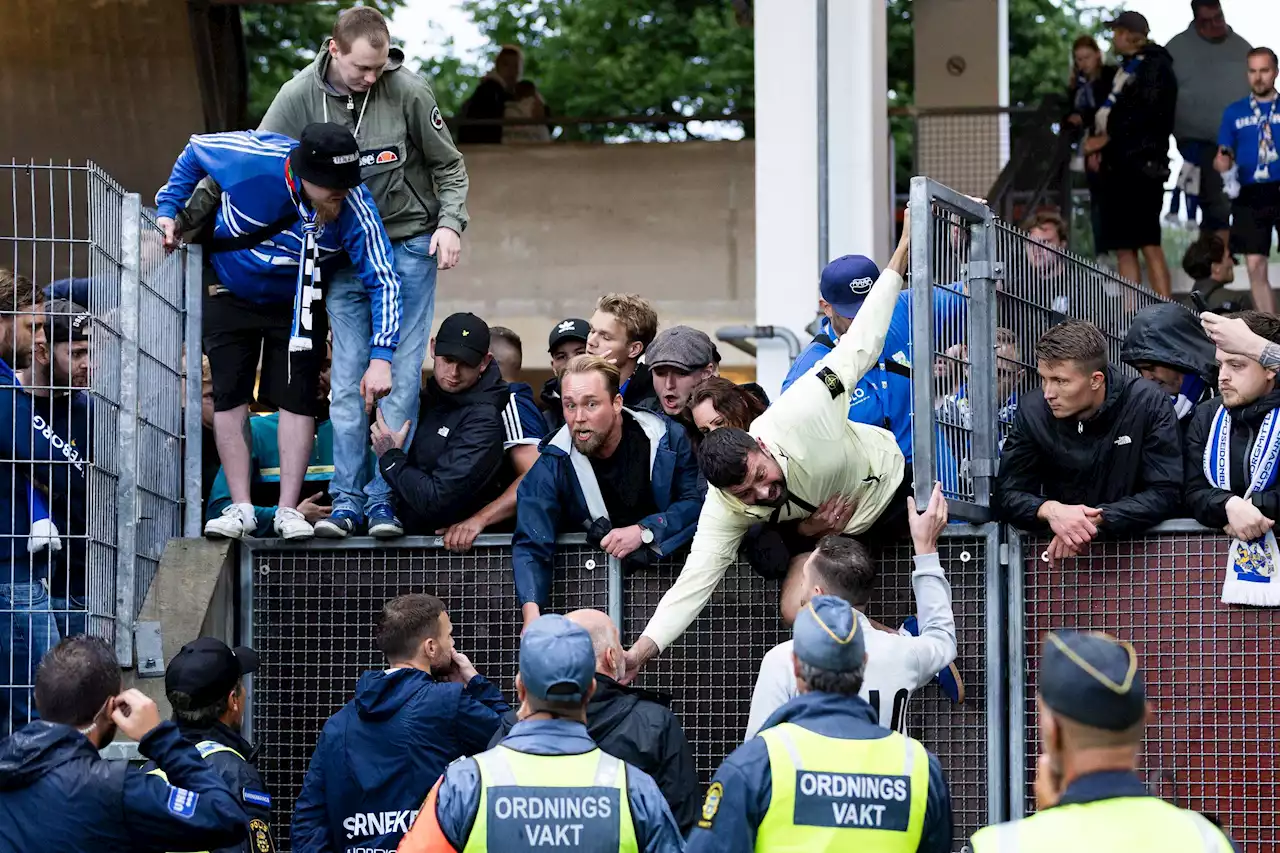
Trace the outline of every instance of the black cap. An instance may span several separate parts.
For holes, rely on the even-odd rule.
[[[1145,16],[1135,11],[1126,11],[1121,13],[1113,20],[1105,22],[1104,26],[1110,29],[1123,29],[1144,36],[1149,35],[1150,31],[1149,23]]]
[[[69,300],[63,299],[53,299],[44,304],[46,339],[50,345],[68,343],[76,341],[87,341],[89,337],[89,330],[92,323],[92,315],[83,307]]]
[[[435,355],[452,357],[472,367],[478,366],[489,352],[491,338],[488,324],[470,312],[452,314],[444,320],[436,334],[434,348]]]
[[[191,697],[193,708],[202,708],[213,704],[230,692],[242,676],[254,673],[259,668],[259,657],[253,649],[246,647],[231,648],[214,637],[201,637],[185,645],[170,662],[165,673],[166,694],[178,692]]]
[[[333,123],[311,123],[303,129],[298,146],[290,153],[290,164],[294,175],[325,189],[351,189],[361,185],[360,152],[355,137],[343,126]]]
[[[588,339],[589,331],[589,324],[587,320],[576,318],[566,318],[556,325],[552,330],[549,337],[548,351],[554,350],[557,345],[567,340],[577,340],[585,343]]]
[[[1140,722],[1145,716],[1145,689],[1136,654],[1131,644],[1099,632],[1060,631],[1049,634],[1042,648],[1039,687],[1040,697],[1052,711],[1084,725],[1109,731],[1123,731]]]

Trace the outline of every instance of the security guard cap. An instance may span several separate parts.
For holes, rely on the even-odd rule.
[[[1049,634],[1044,643],[1041,658],[1039,692],[1045,704],[1053,711],[1081,724],[1109,731],[1123,731],[1140,722],[1145,714],[1145,689],[1136,654],[1131,644],[1122,642],[1107,634],[1095,632],[1062,631]]]
[[[551,614],[541,616],[526,629],[521,639],[519,655],[519,673],[526,690],[535,697],[543,700],[568,703],[582,702],[595,679],[595,654],[591,638],[587,631],[562,615]]]
[[[797,658],[808,665],[832,672],[850,672],[863,668],[865,653],[864,633],[850,604],[841,598],[831,595],[820,595],[813,597],[797,616],[794,627],[794,652]]]

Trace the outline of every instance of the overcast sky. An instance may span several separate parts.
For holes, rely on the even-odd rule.
[[[436,52],[444,39],[451,36],[460,52],[473,55],[483,52],[485,41],[468,16],[460,9],[458,0],[408,0],[406,7],[399,11],[394,18],[393,29],[396,36],[405,40],[408,56],[429,56]],[[1256,46],[1265,45],[1280,50],[1280,14],[1277,10],[1277,0],[1221,0],[1228,23]],[[1148,18],[1152,28],[1152,38],[1163,44],[1186,27],[1190,20],[1190,3],[1185,0],[1127,0],[1123,8],[1141,12]]]

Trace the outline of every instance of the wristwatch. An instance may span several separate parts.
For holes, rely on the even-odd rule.
[[[655,537],[653,531],[642,524],[638,524],[637,527],[639,528],[641,535],[641,540],[643,544],[648,545],[653,543]]]

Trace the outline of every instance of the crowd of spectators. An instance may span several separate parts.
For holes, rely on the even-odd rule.
[[[1254,47],[1228,25],[1219,0],[1191,0],[1192,23],[1163,47],[1150,40],[1150,27],[1144,15],[1127,10],[1108,23],[1119,65],[1108,64],[1094,38],[1085,35],[1075,41],[1066,122],[1079,137],[1077,168],[1082,169],[1092,198],[1094,247],[1099,255],[1114,253],[1120,274],[1131,281],[1143,281],[1141,262],[1145,262],[1148,282],[1161,296],[1172,296],[1171,278],[1161,244],[1161,214],[1166,183],[1171,176],[1168,152],[1171,134],[1183,159],[1165,220],[1176,222],[1184,199],[1187,227],[1200,230],[1200,241],[1189,249],[1182,265],[1199,290],[1212,292],[1231,279],[1208,272],[1226,250],[1244,255],[1249,273],[1252,305],[1235,305],[1270,312],[1275,309],[1267,268],[1273,237],[1280,223],[1280,171],[1272,130],[1280,121],[1276,108],[1277,57],[1270,48]]]

